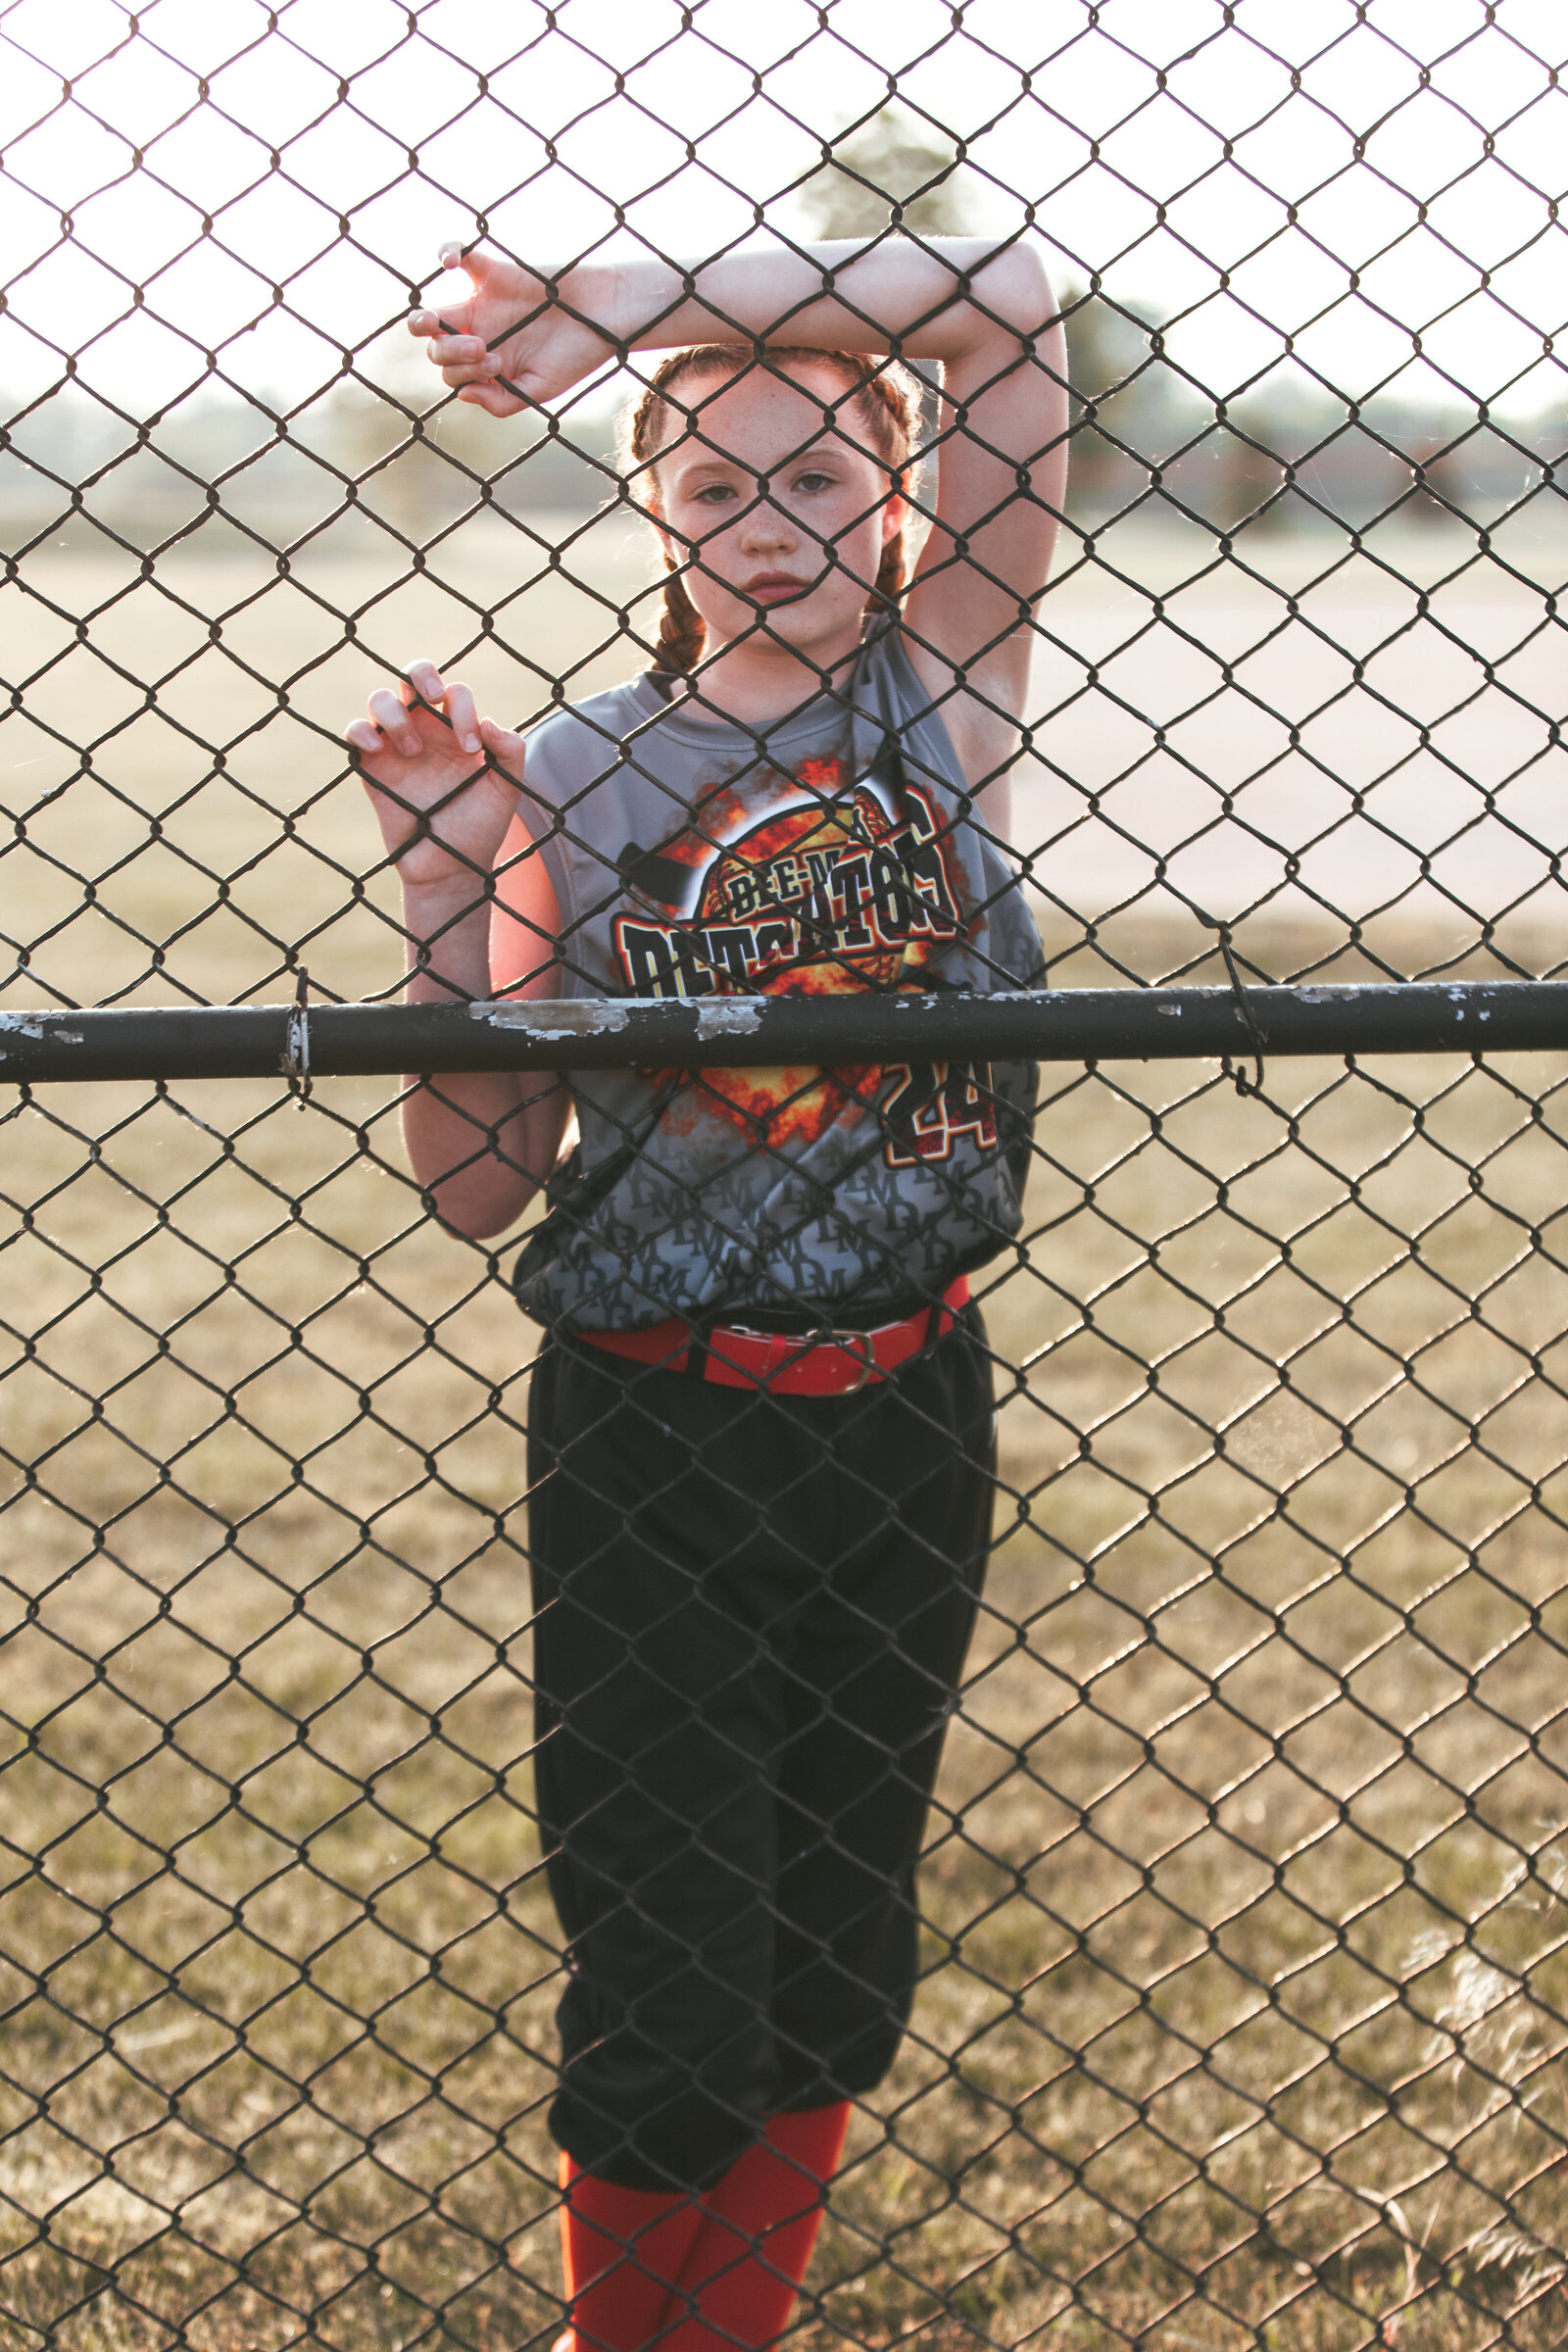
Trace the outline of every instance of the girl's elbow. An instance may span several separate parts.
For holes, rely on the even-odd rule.
[[[1004,333],[1010,341],[1022,343],[1039,338],[1059,321],[1058,307],[1042,255],[1032,242],[1019,241],[1008,246],[988,264],[974,288],[974,305],[995,331]]]
[[[508,1231],[522,1216],[540,1188],[535,1181],[519,1176],[503,1187],[458,1181],[436,1182],[423,1188],[421,1198],[426,1208],[446,1230],[463,1239],[480,1244]]]

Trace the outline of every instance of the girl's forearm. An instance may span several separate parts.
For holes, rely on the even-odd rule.
[[[403,1108],[404,1138],[415,1176],[445,1223],[475,1239],[501,1231],[514,1222],[554,1168],[570,1098],[560,1081],[544,1073],[501,1072],[445,1073],[422,1085],[411,1078]],[[490,905],[475,882],[466,876],[455,884],[404,891],[404,929],[416,961],[405,992],[410,1003],[473,1002],[491,995],[489,956]]]
[[[408,1003],[467,1002],[489,998],[491,991],[489,956],[492,899],[484,877],[464,873],[436,884],[403,885],[403,930],[413,963],[404,992]]]
[[[824,242],[796,253],[754,252],[725,257],[685,274],[653,261],[572,273],[561,286],[562,299],[593,322],[610,342],[640,349],[733,339],[738,332],[775,342],[881,352],[895,342],[908,355],[952,362],[991,342],[1016,343],[1042,329],[1056,313],[1043,266],[1032,247],[955,237],[924,243],[891,237],[867,252],[854,241]]]
[[[501,1232],[514,1224],[549,1178],[559,1153],[570,1098],[560,1078],[545,1072],[479,1072],[437,1075],[422,1083],[410,1079],[403,1106],[403,1132],[415,1178],[445,1225],[477,1240]]]

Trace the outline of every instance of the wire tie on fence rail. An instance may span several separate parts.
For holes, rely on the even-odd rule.
[[[1240,1067],[1233,1069],[1230,1055],[1222,1055],[1222,1066],[1226,1074],[1233,1077],[1238,1094],[1261,1096],[1264,1082],[1263,1056],[1266,1035],[1259,1026],[1247,990],[1242,982],[1232,949],[1229,924],[1195,909],[1203,923],[1216,932],[1234,997],[1249,1037],[1254,1061],[1254,1077],[1250,1084]]]
[[[288,1016],[285,1046],[281,1066],[288,1079],[298,1106],[303,1111],[311,1098],[308,994],[309,982],[308,968],[302,964],[298,968],[296,978],[295,1004]]]

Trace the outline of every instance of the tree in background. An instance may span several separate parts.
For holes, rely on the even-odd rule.
[[[1101,508],[1127,503],[1147,480],[1147,463],[1163,455],[1184,436],[1177,410],[1196,405],[1178,400],[1169,371],[1152,353],[1149,321],[1061,276],[1056,286],[1064,317],[1075,425],[1071,482],[1074,505]],[[798,192],[808,235],[868,240],[896,226],[914,236],[976,233],[984,204],[983,184],[959,155],[954,140],[899,104],[892,103],[832,142],[832,158]]]
[[[869,239],[895,222],[915,235],[961,234],[969,227],[973,210],[970,172],[958,159],[954,143],[900,106],[890,102],[873,117],[833,142],[833,158],[798,193],[812,237]]]

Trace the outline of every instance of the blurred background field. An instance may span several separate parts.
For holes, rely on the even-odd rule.
[[[930,1968],[899,2073],[859,2118],[813,2278],[819,2341],[901,2339],[1306,2346],[1401,2345],[1549,2344],[1561,2323],[1564,1932],[1562,1204],[1557,1063],[1270,1064],[1264,1101],[1241,1100],[1212,1063],[1047,1069],[1025,1251],[989,1283],[1004,1455],[989,1606],[945,1773],[924,1882]],[[0,2287],[16,2344],[232,2346],[543,2342],[560,2327],[548,2102],[559,1962],[530,1816],[524,1425],[532,1347],[495,1255],[433,1230],[407,1182],[390,1083],[329,1081],[302,1111],[279,1085],[43,1089],[6,1126],[6,1626],[0,1694],[10,1730]],[[460,664],[510,716],[621,674],[651,567],[630,522],[540,514],[462,533],[416,582],[369,535],[275,566],[178,547],[126,595],[127,560],[65,541],[31,556],[7,627],[36,682],[6,726],[19,842],[1,863],[8,929],[38,943],[9,1002],[277,999],[302,960],[321,994],[387,994],[402,966],[368,817],[333,739],[378,668],[427,649]],[[1363,557],[1313,590],[1326,547],[1280,534],[1251,577],[1197,580],[1180,534],[1123,534],[1051,591],[1036,696],[1050,757],[1021,771],[1019,844],[1062,837],[1033,870],[1062,982],[1213,970],[1192,904],[1228,913],[1255,897],[1257,844],[1200,779],[1260,760],[1244,653],[1258,643],[1269,704],[1323,702],[1348,662],[1392,640],[1268,789],[1277,845],[1328,771],[1389,766],[1389,728],[1427,729],[1397,802],[1401,832],[1474,830],[1412,890],[1397,847],[1333,853],[1370,910],[1358,952],[1301,887],[1237,930],[1263,970],[1550,969],[1551,750],[1507,689],[1544,693],[1540,583],[1475,564],[1411,627],[1410,593]],[[1489,813],[1444,731],[1468,726],[1466,762],[1520,776]],[[1192,842],[1176,892],[1150,875],[1161,829]],[[94,744],[90,776],[65,782],[55,730]],[[1439,530],[1401,545],[1400,565],[1453,566]],[[1488,936],[1469,907],[1519,904]]]
[[[1253,975],[1353,978],[1554,969],[1560,959],[1564,785],[1557,718],[1562,663],[1554,596],[1568,535],[1532,509],[1489,559],[1456,527],[1386,528],[1353,551],[1345,532],[1257,529],[1244,536],[1247,564],[1216,564],[1202,532],[1179,527],[1066,533],[1041,615],[1029,743],[1014,774],[1016,848],[1027,854],[1030,898],[1059,986],[1223,974],[1201,914],[1226,920]],[[339,736],[369,691],[422,653],[467,677],[497,716],[529,722],[644,665],[661,608],[649,532],[623,507],[471,518],[439,541],[412,573],[407,550],[379,521],[351,511],[281,561],[219,523],[145,559],[74,524],[34,547],[0,589],[0,622],[18,694],[0,753],[16,831],[0,858],[0,924],[19,949],[5,1003],[232,1002],[289,995],[301,962],[318,994],[348,998],[395,990],[403,967],[389,888]]]

